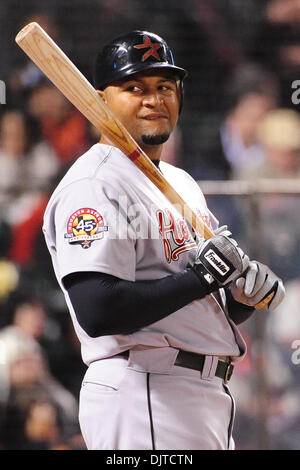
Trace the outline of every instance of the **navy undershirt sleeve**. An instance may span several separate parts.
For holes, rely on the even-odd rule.
[[[123,280],[107,274],[95,272],[79,272],[68,275],[63,280],[79,323],[89,336],[94,337],[118,334],[129,334],[160,320],[183,307],[194,300],[203,297],[209,293],[206,284],[201,282],[192,269],[186,269],[185,271],[156,280],[138,281],[134,282]]]

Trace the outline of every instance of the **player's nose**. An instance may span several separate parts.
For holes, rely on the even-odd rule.
[[[143,105],[147,107],[154,107],[162,104],[163,100],[162,96],[161,95],[157,90],[156,92],[146,93],[148,94],[144,96],[143,101]]]

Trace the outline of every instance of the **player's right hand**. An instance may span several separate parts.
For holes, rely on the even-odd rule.
[[[247,271],[244,276],[236,280],[230,287],[232,294],[235,300],[246,305],[258,308],[268,307],[269,310],[275,310],[285,297],[285,289],[282,280],[267,266],[255,260],[250,262]]]
[[[205,281],[211,292],[217,288],[226,286],[241,276],[245,272],[249,265],[249,258],[238,245],[236,241],[229,236],[219,234],[199,245],[193,269],[201,280]]]

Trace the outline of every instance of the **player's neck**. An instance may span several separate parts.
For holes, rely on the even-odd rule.
[[[160,160],[162,152],[163,145],[156,146],[144,145],[140,147],[142,148],[142,149],[148,157],[152,160]]]
[[[141,145],[141,147],[142,149],[151,160],[160,160],[161,155],[162,153],[163,145],[154,146],[146,145]],[[108,139],[104,136],[102,136],[99,142],[100,144],[111,145],[111,144]]]

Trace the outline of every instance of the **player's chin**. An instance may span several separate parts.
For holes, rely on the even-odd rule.
[[[168,139],[170,135],[170,133],[166,133],[168,132],[164,133],[160,133],[146,134],[142,135],[142,140],[143,144],[148,145],[161,145],[165,143]]]

